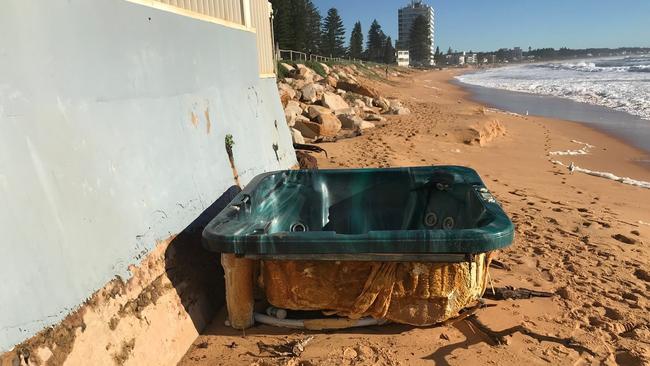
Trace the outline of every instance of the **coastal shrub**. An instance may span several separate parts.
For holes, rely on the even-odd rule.
[[[277,64],[277,70],[278,76],[277,74],[278,79],[282,79],[287,77],[288,75],[289,70],[286,69],[282,64],[282,62],[278,61]]]

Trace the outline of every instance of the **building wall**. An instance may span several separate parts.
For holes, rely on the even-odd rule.
[[[398,66],[407,67],[409,66],[409,51],[401,50],[402,51],[397,51],[397,60]]]
[[[265,75],[273,74],[275,70],[275,58],[273,52],[272,24],[271,20],[272,8],[271,3],[267,0],[143,0],[126,0],[136,3],[140,3],[162,9],[170,9],[176,12],[202,18],[208,18],[243,29],[252,28],[256,33],[260,74]]]
[[[430,56],[427,64],[434,65],[435,41],[435,13],[433,8],[423,3],[415,2],[405,7],[398,10],[398,27],[399,37],[396,48],[399,49],[405,50],[409,49],[410,41],[410,33],[414,20],[420,16],[424,16],[427,20],[429,24],[428,35],[431,41]]]
[[[130,278],[129,266],[136,264],[161,240],[177,234],[234,184],[233,173],[223,143],[227,133],[234,137],[234,160],[243,185],[260,172],[288,168],[296,163],[274,78],[259,78],[256,33],[172,13],[122,0],[4,0],[0,14],[0,195],[0,279],[1,308],[0,315],[0,352],[62,319],[92,293],[117,276]]]

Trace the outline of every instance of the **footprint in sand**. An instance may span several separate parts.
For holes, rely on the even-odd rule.
[[[547,217],[545,218],[549,221],[548,222],[554,225],[559,225],[559,223],[555,218],[549,217]]]
[[[625,244],[631,244],[629,245],[637,244],[639,241],[636,239],[619,233],[619,234],[612,235],[612,239],[613,238],[618,241]]]

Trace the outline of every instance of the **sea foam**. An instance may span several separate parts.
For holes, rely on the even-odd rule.
[[[457,77],[461,82],[473,85],[536,94],[561,97],[623,111],[650,120],[650,56],[635,56],[633,57],[570,62],[518,65],[491,69],[479,72],[461,75]]]

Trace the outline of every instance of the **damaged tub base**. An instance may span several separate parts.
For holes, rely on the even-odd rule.
[[[226,275],[228,304],[231,325],[235,328],[242,329],[252,326],[253,321],[280,326],[311,329],[337,329],[374,324],[387,321],[418,326],[438,324],[456,316],[465,308],[473,304],[483,296],[487,282],[487,273],[493,253],[482,253],[467,257],[469,261],[448,263],[432,262],[355,261],[327,260],[259,260],[258,285],[265,291],[267,302],[278,308],[291,310],[320,311],[327,316],[337,316],[341,318],[311,320],[306,322],[299,320],[280,320],[260,314],[253,314],[253,274],[249,268],[253,261],[245,258],[237,258],[230,254],[223,255],[227,260],[222,259]],[[320,320],[325,323],[306,324]],[[228,281],[229,277],[238,281]]]

